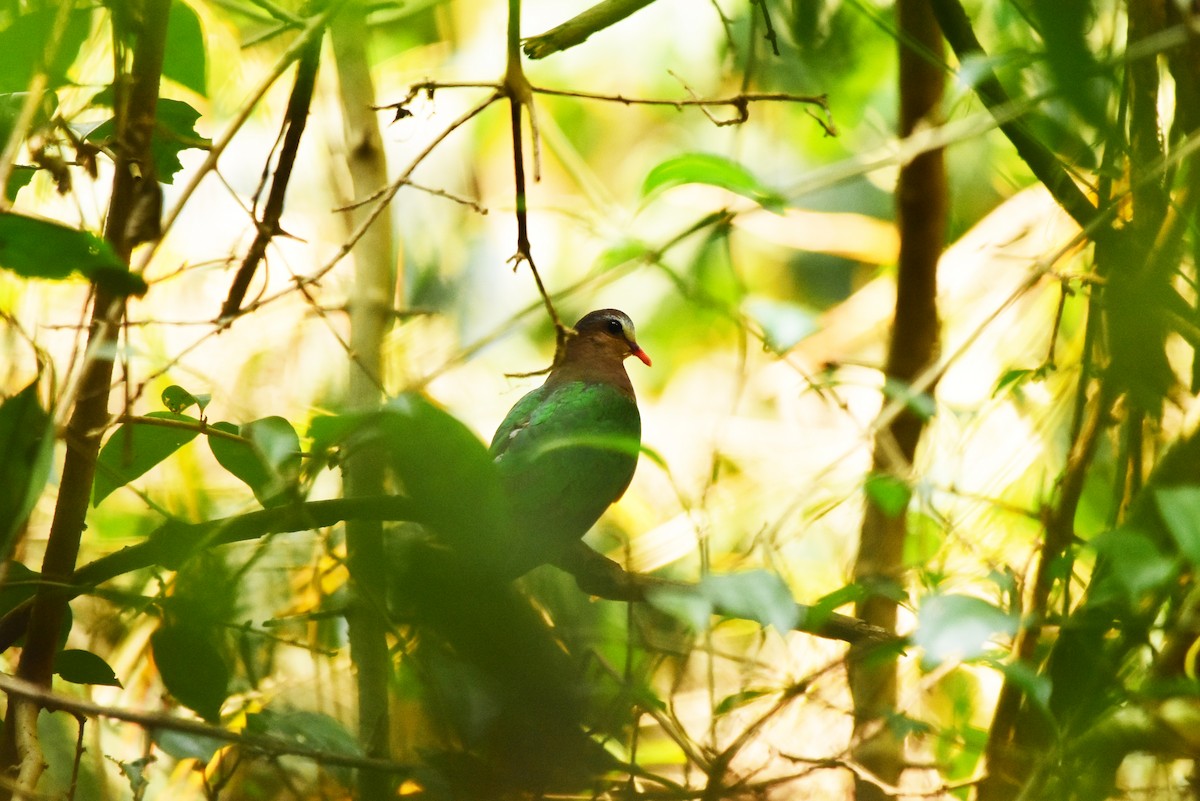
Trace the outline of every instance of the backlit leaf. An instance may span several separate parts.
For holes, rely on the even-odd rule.
[[[20,392],[0,403],[0,452],[4,455],[0,462],[0,558],[8,555],[13,539],[24,525],[49,478],[54,448],[54,432],[51,417],[41,406],[37,396],[37,380]]]
[[[647,174],[642,187],[642,196],[646,197],[658,191],[685,184],[696,183],[718,186],[748,198],[771,211],[781,212],[787,203],[782,195],[764,184],[743,165],[719,155],[703,153],[690,153],[674,157],[657,165]]]
[[[179,623],[162,626],[152,634],[150,642],[155,663],[167,691],[178,701],[194,711],[207,721],[215,723],[219,720],[221,706],[226,698],[230,672],[228,664],[212,638],[212,628]]]
[[[188,426],[170,426],[138,421],[123,424],[114,431],[100,451],[93,491],[93,505],[97,505],[112,492],[139,477],[171,455],[199,433],[200,420],[172,412],[152,412],[145,417],[188,424]]]
[[[0,213],[0,266],[27,278],[61,280],[77,273],[118,294],[141,296],[148,287],[141,277],[129,271],[105,240],[90,233],[48,221],[8,212]]]
[[[914,637],[916,644],[923,649],[922,666],[929,669],[949,660],[970,660],[984,655],[990,650],[989,643],[996,637],[1014,635],[1018,629],[1019,619],[978,597],[955,594],[941,594],[927,597],[918,609],[918,625]]]
[[[59,652],[55,658],[54,673],[67,681],[80,684],[86,684],[121,687],[123,686],[108,663],[96,654],[85,650],[68,649]]]

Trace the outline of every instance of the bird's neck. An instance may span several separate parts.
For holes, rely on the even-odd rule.
[[[545,383],[549,388],[574,381],[607,384],[615,387],[630,398],[634,399],[634,390],[623,364],[623,359],[614,355],[611,351],[596,347],[587,341],[576,340],[568,343],[566,354],[562,361],[550,374]]]

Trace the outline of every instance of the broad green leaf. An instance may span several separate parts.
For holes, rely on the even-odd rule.
[[[867,479],[864,486],[864,490],[869,502],[883,513],[887,518],[896,518],[906,510],[912,495],[912,490],[906,482],[895,476],[873,472]]]
[[[354,454],[362,449],[373,450],[390,465],[401,482],[404,493],[418,505],[422,521],[465,552],[487,560],[486,548],[504,547],[508,525],[508,508],[488,450],[475,434],[460,421],[418,394],[408,393],[391,400],[380,413],[332,416],[314,419],[309,432],[318,451],[337,445],[346,454]]]
[[[261,712],[248,715],[246,721],[246,730],[249,734],[269,737],[332,754],[351,757],[364,757],[365,752],[352,734],[339,722],[331,716],[319,712],[303,710],[288,710],[278,711],[268,708]],[[344,785],[349,786],[352,774],[347,768],[331,768],[332,772]]]
[[[176,0],[172,4],[169,16],[162,74],[201,95],[206,95],[206,56],[204,38],[200,21],[195,12],[187,3]]]
[[[51,4],[37,10],[18,16],[0,32],[0,92],[5,93],[26,91],[35,68],[42,62],[44,50],[52,32],[58,10],[57,4]],[[49,88],[53,89],[68,84],[67,71],[80,52],[90,28],[93,7],[82,8],[71,12],[64,32],[48,70]],[[19,6],[14,5],[7,8],[15,9]]]
[[[227,697],[230,669],[225,658],[214,641],[212,628],[182,623],[163,625],[151,635],[151,647],[155,663],[165,687],[173,697],[211,723],[219,722],[221,707]]]
[[[54,450],[54,432],[52,418],[40,405],[37,395],[37,380],[23,390],[0,403],[0,478],[0,557],[6,557],[11,550],[13,539],[23,526],[49,478]]]
[[[282,417],[273,416],[250,422],[240,427],[224,421],[212,424],[211,429],[241,436],[241,441],[209,435],[208,440],[211,451],[221,466],[249,486],[263,506],[269,508],[285,504],[292,499],[300,470],[301,462],[299,438],[291,424]]]
[[[1200,487],[1192,486],[1179,486],[1154,489],[1154,497],[1163,520],[1181,552],[1193,566],[1200,566]]]
[[[786,353],[799,342],[817,331],[819,327],[816,315],[810,310],[798,304],[762,298],[748,299],[745,304],[745,312],[758,323],[762,330],[766,347],[778,354]]]
[[[917,510],[909,511],[906,521],[906,535],[904,543],[903,561],[906,566],[920,567],[927,566],[941,550],[945,542],[946,534],[944,526],[931,516]]]
[[[201,115],[199,111],[183,101],[163,98],[158,101],[156,108],[156,133],[151,143],[151,149],[158,181],[164,184],[172,184],[174,175],[183,167],[178,155],[183,150],[198,148],[205,150],[212,142],[195,131],[194,125]],[[100,142],[112,139],[115,135],[115,122],[110,119],[91,129],[86,138],[90,142]],[[101,93],[92,102],[111,104],[111,93]]]
[[[785,197],[764,184],[744,166],[722,156],[703,153],[690,153],[674,157],[655,166],[647,175],[642,186],[642,196],[646,197],[658,191],[687,183],[698,183],[721,187],[750,199],[767,209],[777,213],[782,212],[786,205]]]
[[[0,266],[27,278],[63,280],[75,272],[119,294],[141,296],[148,288],[141,277],[129,271],[105,240],[92,234],[45,220],[6,212],[0,214]]]
[[[1173,579],[1176,571],[1176,560],[1163,552],[1148,536],[1132,528],[1118,528],[1095,536],[1088,543],[1104,560],[1105,569],[1116,581],[1125,592],[1129,602],[1135,604],[1147,593],[1157,590]]]
[[[108,663],[96,654],[85,650],[68,649],[59,652],[56,656],[54,666],[54,673],[66,681],[75,683],[121,687],[123,686]]]
[[[156,729],[151,732],[155,743],[162,751],[177,760],[188,759],[194,759],[203,764],[208,764],[219,749],[225,746],[226,742],[201,735],[167,729]]]
[[[187,424],[187,426],[159,425],[141,421],[122,424],[113,432],[100,451],[93,491],[93,506],[97,505],[112,492],[137,478],[170,456],[183,445],[195,438],[200,429],[200,420],[171,412],[152,412],[145,417]]]
[[[800,612],[786,584],[776,575],[764,570],[753,570],[747,572],[709,576],[693,588],[677,588],[671,587],[653,588],[649,593],[649,601],[656,607],[680,618],[697,629],[703,629],[713,614],[752,620],[764,626],[772,625],[781,633],[789,632],[799,621]]]
[[[788,633],[799,621],[799,611],[788,587],[778,575],[765,570],[753,570],[747,572],[710,576],[701,581],[699,589],[704,596],[710,599],[719,614],[753,620],[765,626],[772,625],[781,633]]]
[[[914,641],[924,651],[921,661],[923,667],[929,669],[949,660],[971,660],[988,653],[990,643],[996,636],[1011,636],[1016,633],[1019,623],[1018,618],[979,598],[956,594],[940,594],[927,597],[920,606]]]

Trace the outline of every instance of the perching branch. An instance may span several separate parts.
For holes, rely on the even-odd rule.
[[[250,752],[272,757],[290,755],[309,759],[319,764],[395,773],[406,773],[412,771],[412,765],[389,760],[369,758],[307,746],[295,741],[269,736],[242,734],[195,720],[191,720],[165,714],[145,713],[96,703],[58,693],[8,674],[0,673],[0,690],[12,697],[22,698],[49,710],[69,712],[83,717],[112,719],[134,724],[151,732],[163,730],[172,731],[235,745]]]
[[[269,535],[310,530],[335,525],[349,520],[400,521],[420,521],[420,510],[406,497],[388,495],[307,502],[198,523],[170,519],[150,534],[145,542],[129,546],[80,567],[61,588],[69,598],[87,593],[102,583],[137,570],[153,567],[176,569],[199,550],[253,540]],[[606,600],[645,602],[655,589],[685,590],[694,585],[628,571],[582,544],[556,565],[572,573],[583,591]],[[880,644],[900,641],[889,633],[851,617],[821,612],[808,605],[796,604],[800,615],[794,630],[854,644]],[[28,605],[21,605],[0,619],[0,652],[12,646],[23,634],[28,620]],[[724,610],[717,609],[715,613],[733,617]]]

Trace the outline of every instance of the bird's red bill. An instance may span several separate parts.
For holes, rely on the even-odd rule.
[[[645,353],[645,351],[639,348],[633,349],[632,354],[648,366],[652,366],[651,358]]]

